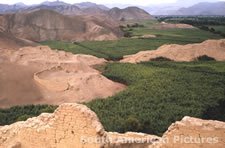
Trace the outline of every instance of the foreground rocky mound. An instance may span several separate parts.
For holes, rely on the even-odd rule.
[[[25,121],[15,123],[11,125],[0,127],[0,148],[28,148],[33,147],[48,148],[52,147],[61,148],[112,148],[178,148],[188,148],[193,147],[198,148],[202,147],[207,148],[223,148],[225,144],[225,122],[201,120],[189,117],[185,117],[182,121],[172,124],[162,138],[156,136],[139,133],[129,133],[123,134],[106,132],[95,113],[83,105],[77,104],[63,104],[52,114],[44,113],[37,117],[32,118]]]
[[[161,57],[169,59],[175,61],[187,61],[187,62],[196,60],[198,57],[206,55],[206,56],[211,57],[218,61],[225,61],[225,39],[220,39],[222,40],[208,40],[201,43],[196,44],[180,45],[173,44],[169,45],[164,45],[160,47],[156,50],[146,51],[142,51],[136,54],[132,55],[124,56],[124,59],[120,62],[136,63],[144,61],[149,61],[154,60]]]
[[[126,89],[126,86],[112,81],[101,75],[101,73],[93,68],[91,67],[106,63],[105,59],[101,59],[88,55],[75,55],[62,51],[54,51],[46,46],[39,46],[37,47],[25,47],[15,51],[1,51],[2,54],[0,59],[2,70],[0,79],[2,83],[0,85],[1,90],[0,99],[0,106],[4,107],[21,104],[58,104],[74,102],[87,102],[97,98],[105,98]]]
[[[70,41],[70,42],[86,40],[114,40],[118,39],[124,35],[120,30],[119,26],[119,22],[108,18],[89,16],[65,16],[54,11],[50,10],[40,10],[35,12],[27,13],[23,13],[4,15],[0,15],[0,27],[2,31],[6,33],[10,33],[16,37],[38,42],[45,41],[57,40],[64,41]]]

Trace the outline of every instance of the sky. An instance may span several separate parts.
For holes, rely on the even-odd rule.
[[[126,4],[137,5],[141,5],[145,6],[150,4],[154,4],[171,3],[178,1],[176,0],[111,0],[107,2],[106,0],[60,0],[62,1],[73,4],[76,3],[83,2],[87,1],[92,2],[99,4]],[[22,2],[29,5],[32,4],[38,4],[47,0],[4,0],[0,0],[0,3],[5,4],[14,4],[20,2]],[[54,0],[49,0],[48,1],[56,1]],[[225,1],[225,0],[221,0],[224,1]],[[189,0],[185,0],[187,1]],[[218,0],[214,0],[216,1]]]

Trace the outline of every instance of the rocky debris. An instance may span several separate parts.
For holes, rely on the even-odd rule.
[[[109,146],[111,148],[147,148],[151,145],[155,145],[153,144],[157,143],[162,140],[162,138],[157,136],[151,135],[146,134],[142,133],[128,132],[123,134],[114,132],[109,132],[108,131],[107,136],[112,139],[111,140]]]
[[[15,51],[7,52],[7,50],[3,50],[0,52],[5,54],[1,56],[2,61],[8,61],[8,63],[2,64],[2,69],[6,69],[0,74],[2,79],[1,87],[0,104],[1,107],[6,107],[17,104],[56,104],[56,105],[64,103],[81,102],[87,102],[97,98],[106,98],[127,88],[125,85],[114,82],[101,75],[101,73],[93,68],[92,67],[105,64],[108,61],[89,55],[84,55],[80,54],[74,55],[70,53],[62,51],[52,50],[46,46],[40,46],[36,47],[25,47]],[[27,100],[27,94],[31,98]],[[15,96],[11,95],[15,94]]]
[[[162,23],[161,25],[153,26],[152,26],[148,29],[161,29],[159,30],[166,29],[178,29],[176,28],[181,29],[195,29],[197,28],[191,25],[185,24],[172,24]]]
[[[71,103],[67,103],[59,106],[53,114],[44,113],[37,117],[31,118],[26,121],[17,122],[13,124],[0,127],[0,148],[27,148],[34,147],[49,148],[53,147],[60,148],[104,148],[154,148],[201,148],[201,147],[208,148],[223,148],[225,144],[225,123],[217,121],[196,119],[198,118],[185,117],[181,120],[172,124],[162,137],[140,133],[136,133],[130,132],[123,134],[111,132],[106,132],[95,113],[85,106],[80,104]]]
[[[225,39],[220,39],[222,40],[208,40],[201,43],[194,44],[180,45],[174,44],[168,45],[164,45],[160,47],[156,50],[146,51],[142,51],[136,54],[132,55],[124,56],[124,58],[120,62],[137,63],[143,61],[150,61],[160,57],[162,57],[173,60],[174,61],[187,61],[187,62],[196,60],[198,57],[206,55],[206,56],[211,57],[218,61],[225,61]]]

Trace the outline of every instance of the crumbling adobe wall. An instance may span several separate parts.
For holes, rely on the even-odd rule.
[[[73,104],[63,104],[52,114],[43,114],[36,118],[32,118],[24,122],[18,122],[9,126],[5,126],[0,129],[0,148],[5,148],[17,146],[19,148],[51,148],[55,147],[60,148],[100,148],[101,145],[96,143],[83,143],[81,139],[82,136],[91,137],[105,137],[105,132],[95,113],[83,105]]]
[[[225,122],[204,120],[188,117],[184,117],[184,119],[171,125],[166,133],[161,137],[139,133],[135,133],[129,132],[124,134],[108,132],[105,132],[103,127],[95,113],[85,106],[78,104],[70,104],[69,103],[60,105],[58,109],[52,114],[41,114],[40,116],[29,119],[26,121],[18,122],[8,126],[4,126],[0,127],[0,148],[225,148]]]
[[[225,146],[225,122],[214,121],[210,120],[203,120],[195,118],[189,117],[185,117],[180,121],[175,123],[170,126],[167,131],[163,136],[163,142],[165,142],[158,145],[161,148],[224,148]]]

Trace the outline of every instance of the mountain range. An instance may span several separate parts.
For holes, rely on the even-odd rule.
[[[172,3],[154,4],[146,6],[138,6],[138,7],[143,9],[149,13],[153,15],[225,15],[224,11],[222,10],[225,10],[224,6],[224,2],[219,0],[177,0],[176,2]],[[105,6],[108,6],[109,8],[114,7],[124,8],[126,7],[130,7],[133,5],[125,4],[109,4]]]
[[[113,18],[119,20],[122,18],[129,19],[155,19],[149,14],[156,15],[225,15],[225,3],[218,0],[179,0],[174,3],[166,3],[158,5],[140,6],[134,6],[127,4],[128,5],[122,4],[110,4],[106,5],[97,4],[89,2],[84,2],[80,3],[70,4],[60,1],[56,1],[52,2],[47,1],[37,5],[26,5],[22,3],[17,3],[13,5],[0,4],[0,14],[13,13],[21,13],[25,12],[27,13],[37,11],[43,9],[47,9],[52,10],[65,15],[100,15]]]
[[[0,5],[0,13],[2,14],[15,13],[28,13],[38,11],[44,9],[52,10],[62,14],[65,15],[69,15],[73,16],[78,15],[87,15],[102,16],[109,17],[114,19],[119,20],[122,18],[129,20],[130,19],[135,19],[133,20],[142,19],[155,19],[155,18],[145,11],[137,7],[129,7],[124,9],[116,8],[109,9],[109,8],[103,5],[99,5],[94,3],[86,2],[82,3],[70,4],[63,2],[59,1],[51,2],[46,1],[38,5],[34,5],[28,6],[21,3],[20,4],[8,5],[3,5],[5,4]]]
[[[149,13],[153,15],[225,15],[225,12],[222,10],[225,10],[225,6],[224,8],[225,3],[225,2],[224,2],[217,0],[179,0],[175,3],[172,3],[156,5],[151,5],[143,7],[144,6],[139,7],[145,10]]]

